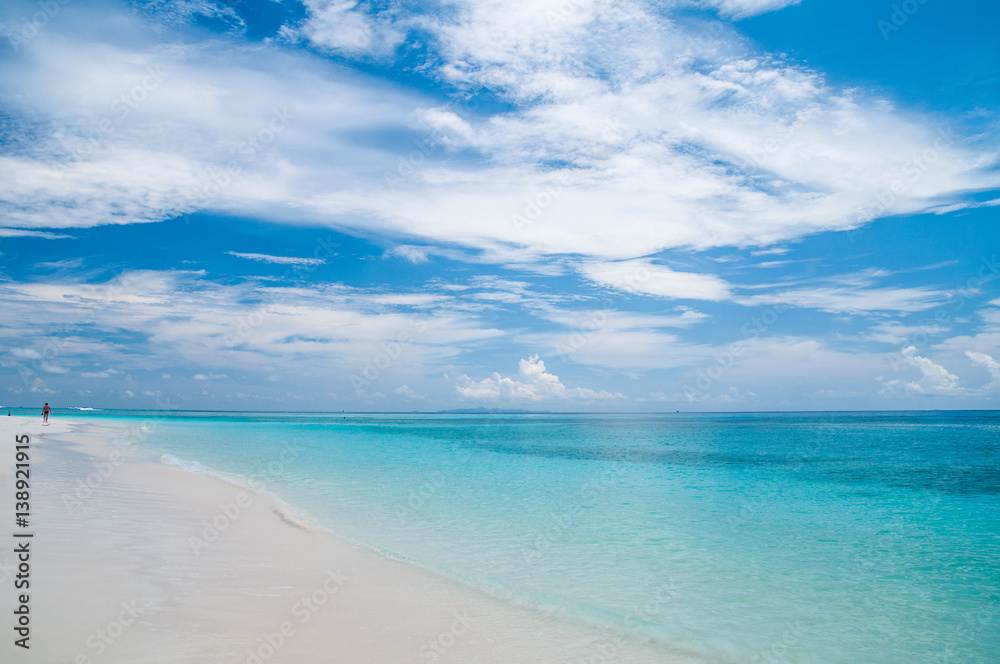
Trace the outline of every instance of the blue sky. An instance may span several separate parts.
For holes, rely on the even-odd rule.
[[[1000,6],[986,1],[626,0],[379,2],[245,0],[241,2],[42,2],[4,2],[0,16],[0,404],[14,406],[46,401],[61,406],[275,410],[428,410],[475,407],[610,411],[997,408],[1000,403],[1000,173],[998,161]]]

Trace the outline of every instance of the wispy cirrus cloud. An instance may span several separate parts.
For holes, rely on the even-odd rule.
[[[47,239],[65,239],[73,237],[65,234],[14,228],[0,228],[0,237],[29,237]]]
[[[739,295],[733,300],[746,306],[775,305],[813,309],[835,314],[908,313],[924,311],[948,302],[954,296],[953,292],[926,286],[907,286],[885,285],[895,274],[884,269],[870,268],[863,271],[832,276],[825,279],[782,286],[777,284],[752,289],[769,291],[751,295]]]
[[[305,266],[318,265],[325,263],[325,259],[299,257],[277,256],[255,253],[243,253],[230,251],[226,254],[253,261],[282,265],[301,265]]]
[[[157,46],[138,47],[135,40],[109,41],[86,8],[76,8],[78,31],[67,36],[54,24],[24,48],[16,67],[4,67],[0,79],[6,105],[35,125],[41,138],[29,150],[0,157],[0,199],[8,226],[29,229],[154,221],[193,211],[262,216],[275,221],[322,224],[468,247],[508,263],[533,264],[548,256],[578,256],[585,260],[634,260],[672,248],[767,245],[823,230],[852,228],[876,216],[919,211],[958,200],[964,192],[998,185],[994,154],[971,137],[955,136],[913,181],[901,171],[912,157],[941,145],[936,122],[864,91],[837,89],[818,72],[753,51],[729,26],[712,33],[711,45],[693,48],[691,29],[643,1],[582,3],[559,21],[550,21],[549,6],[525,1],[448,3],[446,12],[398,7],[375,14],[350,3],[314,3],[299,32],[320,50],[329,47],[318,32],[327,14],[388,27],[409,39],[415,25],[430,39],[429,72],[459,89],[452,101],[417,94],[365,75],[334,70],[320,57],[284,49],[276,42],[239,54],[219,40],[193,45],[162,31]],[[147,66],[162,73],[162,80],[122,119],[108,107],[148,77]],[[506,109],[470,108],[461,101],[469,92],[485,92],[506,101]],[[902,178],[906,186],[890,203],[875,210],[879,195]],[[413,137],[399,144],[357,139],[387,132]],[[752,11],[775,3],[728,3],[725,11]],[[107,119],[115,129],[89,145],[87,137]],[[132,18],[132,33],[150,30]],[[764,161],[758,158],[762,141],[770,146]],[[268,128],[279,114],[281,132]]]
[[[913,337],[945,334],[949,328],[945,325],[937,323],[926,323],[918,325],[904,325],[896,321],[890,321],[873,325],[866,334],[866,338],[882,343],[897,345]]]
[[[891,287],[832,286],[784,290],[777,293],[756,295],[736,299],[747,306],[768,305],[781,305],[813,309],[833,313],[857,314],[875,312],[914,312],[925,311],[946,302],[949,296],[945,291],[922,287],[897,288]]]

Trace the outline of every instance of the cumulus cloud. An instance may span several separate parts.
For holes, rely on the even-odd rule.
[[[907,365],[919,369],[922,375],[921,379],[914,381],[877,379],[883,384],[882,394],[901,393],[935,395],[983,395],[1000,390],[1000,363],[987,353],[966,350],[964,354],[974,366],[982,367],[989,373],[991,380],[979,388],[968,388],[960,386],[958,377],[940,365],[924,357],[917,355],[915,347],[910,346],[903,349],[901,353]]]
[[[421,400],[425,398],[425,395],[420,394],[407,385],[403,385],[393,390],[393,392],[411,400]]]
[[[429,261],[426,249],[411,245],[399,245],[385,252],[387,256],[393,256],[401,258],[411,263],[416,264],[425,263]]]
[[[972,362],[976,366],[984,367],[989,373],[992,381],[981,388],[988,391],[1000,389],[1000,364],[991,356],[984,353],[970,351],[966,351],[966,355]]]
[[[388,54],[403,41],[404,35],[388,21],[366,13],[356,0],[305,0],[310,15],[299,28],[285,27],[282,32],[283,37],[294,39],[301,36],[324,49],[355,56],[364,55],[383,56]]]
[[[901,350],[901,356],[908,366],[918,369],[923,376],[917,381],[907,381],[899,379],[886,380],[879,376],[878,380],[883,384],[882,393],[887,394],[902,392],[911,394],[932,395],[962,395],[967,390],[959,385],[959,378],[940,365],[926,358],[916,354],[918,350],[913,346],[909,346]]]
[[[476,382],[463,373],[455,390],[463,397],[467,399],[492,401],[501,400],[517,400],[540,401],[551,399],[562,400],[572,399],[583,400],[601,400],[625,398],[621,393],[611,393],[605,390],[597,392],[587,388],[570,388],[564,385],[556,375],[547,372],[543,361],[536,355],[532,355],[528,359],[520,359],[518,377],[514,379],[495,373],[490,377]]]
[[[30,386],[28,391],[31,393],[56,394],[57,392],[48,387],[43,379],[36,377],[30,381]]]

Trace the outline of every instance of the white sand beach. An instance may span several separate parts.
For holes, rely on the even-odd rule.
[[[119,432],[111,425],[59,418],[43,428],[39,419],[4,417],[0,421],[4,529],[0,533],[0,612],[4,617],[0,662],[60,663],[311,662],[663,662],[662,653],[611,639],[597,628],[564,623],[437,577],[417,567],[341,541],[288,515],[275,498],[218,479],[167,465],[122,460],[120,449],[107,442]],[[29,434],[31,471],[30,562],[30,650],[14,646],[16,564],[13,508],[15,435]]]

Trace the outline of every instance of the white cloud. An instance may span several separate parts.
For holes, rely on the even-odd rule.
[[[874,341],[896,345],[908,340],[916,338],[928,338],[932,335],[943,335],[949,330],[946,326],[935,323],[907,326],[894,321],[873,325],[866,337]]]
[[[801,0],[703,0],[703,5],[718,9],[722,15],[736,19],[744,18],[782,9],[788,6],[800,4]]]
[[[967,202],[949,205],[940,206],[932,208],[928,211],[938,215],[942,215],[961,210],[1000,206],[1000,199],[994,199],[978,203]]]
[[[368,297],[370,302],[387,305],[396,305],[410,307],[424,307],[436,304],[441,304],[449,300],[448,298],[432,293],[382,293],[380,294],[372,294]]]
[[[665,330],[689,327],[707,320],[708,316],[700,312],[681,307],[668,314],[651,315],[608,309],[570,311],[552,307],[541,307],[534,312],[537,316],[560,325],[562,329],[544,332],[519,333],[515,340],[525,345],[549,349],[552,355],[570,357],[574,363],[619,370],[628,369],[648,370],[679,367],[706,361],[714,349],[709,346],[684,341],[676,333]]]
[[[673,314],[643,314],[619,310],[615,308],[601,309],[569,310],[547,307],[535,313],[547,320],[558,323],[570,329],[586,333],[606,330],[613,334],[632,330],[672,328],[686,328],[708,319],[708,315],[687,307],[676,307]]]
[[[787,247],[771,247],[773,248],[762,249],[749,252],[752,256],[757,256],[782,255],[788,253],[791,249]]]
[[[400,35],[417,25],[437,49],[429,73],[463,90],[488,89],[511,103],[511,110],[488,113],[402,91],[389,84],[333,68],[321,58],[289,53],[275,43],[242,50],[223,40],[195,45],[116,16],[129,39],[107,44],[105,31],[70,37],[54,22],[24,47],[16,66],[0,67],[0,83],[11,111],[34,120],[39,135],[30,152],[0,157],[0,207],[7,225],[26,230],[154,221],[196,210],[256,216],[289,223],[315,223],[482,249],[484,259],[529,265],[548,255],[579,256],[590,271],[607,272],[592,263],[639,259],[672,248],[769,245],[819,231],[852,228],[874,217],[918,211],[958,201],[962,192],[996,186],[993,153],[960,136],[939,137],[933,120],[858,90],[837,90],[815,71],[782,63],[754,50],[727,24],[699,43],[689,28],[639,0],[579,2],[563,17],[559,2],[455,0],[443,16],[418,15],[399,5],[377,15],[349,2],[314,2],[302,30],[316,45],[350,55],[355,36],[372,33],[367,52],[390,51]],[[656,288],[675,298],[678,290],[720,299],[728,286],[709,277],[672,275],[663,267]],[[147,66],[163,75],[132,113],[120,119],[108,106],[148,78]],[[733,17],[779,6],[781,2],[716,2]],[[76,151],[104,120],[115,129],[77,157]],[[939,152],[931,169],[907,169],[908,160],[931,149]],[[388,132],[416,134],[413,142],[358,141]],[[268,138],[267,144],[243,144],[248,135]],[[532,224],[517,226],[511,219],[530,213]],[[83,6],[68,9],[96,23]],[[230,162],[240,170],[231,178],[222,171]],[[87,34],[86,20],[76,22],[77,34]]]
[[[47,386],[43,379],[37,377],[31,380],[29,391],[31,393],[36,393],[55,394],[56,392]]]
[[[984,329],[991,330],[1000,330],[1000,308],[988,308],[979,311],[978,313],[985,323]]]
[[[44,261],[36,263],[35,267],[54,271],[58,270],[62,271],[81,267],[85,261],[81,258],[74,258],[55,261]]]
[[[493,401],[500,400],[514,400],[542,401],[552,399],[602,400],[620,398],[626,398],[620,393],[611,393],[605,390],[596,392],[587,388],[567,388],[556,375],[547,372],[544,363],[536,354],[528,358],[520,360],[517,380],[494,373],[492,377],[476,382],[463,373],[455,390],[465,399]]]
[[[777,404],[791,405],[788,394],[804,395],[806,390],[814,390],[818,383],[827,389],[852,388],[867,378],[874,379],[874,374],[885,360],[884,356],[857,349],[842,349],[826,340],[802,336],[754,336],[758,330],[751,324],[745,327],[753,333],[749,336],[733,329],[734,343],[709,348],[696,358],[692,368],[686,371],[682,393],[697,399],[710,394],[713,398],[722,394],[732,386],[771,398],[782,399]]]
[[[424,248],[411,245],[400,245],[386,251],[386,256],[394,256],[402,258],[412,263],[417,264],[428,262],[427,252]]]
[[[675,271],[665,266],[653,263],[650,259],[638,259],[629,261],[607,262],[593,262],[581,264],[580,269],[584,276],[597,283],[629,292],[679,299],[691,299],[716,301],[726,299],[730,296],[730,286],[723,279],[710,275]]]
[[[887,101],[830,88],[819,73],[784,65],[746,50],[732,31],[722,29],[707,48],[695,48],[685,28],[655,17],[644,2],[583,3],[554,25],[549,19],[550,6],[536,2],[458,2],[446,21],[425,18],[441,39],[446,60],[441,71],[459,85],[489,88],[527,108],[471,124],[476,133],[467,146],[488,156],[496,166],[483,173],[428,167],[415,172],[398,192],[389,219],[409,200],[408,211],[435,211],[435,224],[468,242],[482,227],[470,226],[466,211],[473,208],[495,235],[498,239],[528,245],[544,253],[575,253],[612,258],[633,258],[669,247],[762,244],[818,230],[851,227],[873,217],[926,207],[964,177],[992,179],[957,139],[941,137],[917,116],[895,112]],[[910,158],[932,148],[937,140],[941,154],[934,168],[908,175],[903,170]],[[539,167],[543,163],[571,163],[574,168],[555,172]],[[752,11],[751,3],[731,4],[733,11]],[[447,182],[452,186],[447,198],[434,189]],[[510,223],[515,214],[530,219],[530,225]],[[418,225],[407,213],[401,225]],[[904,194],[890,193],[896,179]],[[880,209],[879,195],[893,199]]]
[[[49,364],[115,365],[127,370],[172,370],[187,368],[196,380],[269,381],[288,382],[329,391],[333,375],[350,393],[349,377],[364,374],[369,364],[381,365],[371,382],[390,380],[411,385],[487,340],[506,334],[454,305],[450,297],[430,294],[374,292],[325,283],[293,287],[275,287],[253,282],[221,284],[207,279],[203,273],[179,271],[129,271],[110,281],[94,283],[67,278],[49,282],[5,282],[0,285],[0,305],[5,313],[0,339],[13,363],[42,371],[40,351],[12,345],[14,341],[42,335],[54,345]],[[67,321],[87,320],[111,339],[119,335],[140,340],[129,342],[127,350],[111,340],[100,342],[64,336]],[[112,370],[88,370],[95,378]],[[392,352],[388,367],[382,364],[386,353]],[[270,367],[280,375],[271,377]]]
[[[36,231],[12,228],[0,228],[0,237],[31,237],[47,239],[64,239],[73,237],[68,235],[41,231]]]
[[[183,25],[208,19],[214,22],[218,21],[227,25],[232,29],[238,29],[246,27],[235,7],[239,2],[219,3],[203,0],[136,0],[136,4],[140,5],[158,21],[168,25]]]
[[[461,146],[475,140],[475,130],[470,123],[453,111],[443,108],[431,108],[427,109],[420,109],[417,114],[424,124],[436,138],[449,147]]]
[[[101,379],[110,377],[114,375],[123,375],[124,372],[110,368],[87,372],[80,374],[81,377],[86,378],[94,378]]]
[[[889,311],[900,312],[917,312],[933,308],[947,300],[948,296],[945,292],[921,287],[905,288],[877,288],[858,286],[831,286],[782,291],[774,294],[766,294],[737,298],[736,301],[747,306],[768,305],[782,305],[816,309],[832,313],[848,313],[852,314]]]
[[[989,373],[992,380],[981,388],[988,391],[1000,389],[1000,364],[989,355],[982,353],[971,351],[966,351],[965,353],[975,366],[980,366],[986,369]]]
[[[302,27],[296,30],[285,27],[282,33],[288,38],[294,38],[301,34],[315,44],[326,49],[352,55],[386,55],[402,42],[404,35],[388,22],[366,13],[356,0],[306,0],[305,4],[309,9],[309,15]]]
[[[421,400],[425,398],[425,395],[422,395],[406,385],[402,385],[394,390],[393,392],[411,400]]]
[[[230,251],[226,254],[249,260],[274,264],[289,265],[318,265],[325,263],[324,259],[277,256],[255,253],[243,253]]]
[[[101,36],[88,40],[87,23],[95,18],[86,14],[73,35],[58,34],[59,25],[51,24],[25,47],[17,67],[0,67],[0,86],[15,113],[35,119],[40,136],[32,152],[0,157],[0,195],[7,225],[25,228],[83,227],[101,224],[155,221],[198,209],[261,213],[284,222],[300,197],[312,198],[321,180],[354,189],[358,170],[371,171],[374,151],[344,138],[346,132],[405,124],[416,102],[380,83],[332,72],[318,59],[292,55],[276,47],[245,50],[234,60],[230,44],[170,44],[170,33],[155,32],[132,17],[115,16],[125,30],[155,44],[144,48],[106,43]],[[135,89],[140,91],[140,101],[131,98]],[[84,7],[66,9],[86,13]],[[32,89],[30,98],[19,93]]]
[[[879,376],[878,380],[883,384],[882,394],[890,394],[901,391],[910,394],[935,395],[963,395],[967,390],[959,385],[959,378],[940,365],[926,358],[916,354],[917,350],[913,345],[900,350],[901,355],[906,364],[919,370],[923,376],[917,381],[907,381],[899,379],[886,380]]]
[[[949,297],[949,293],[924,287],[897,288],[873,286],[875,278],[886,275],[874,269],[860,274],[845,275],[833,280],[835,285],[792,289],[754,295],[737,295],[733,293],[735,286],[714,275],[675,271],[644,258],[625,261],[583,263],[578,267],[583,275],[594,282],[628,292],[671,298],[715,301],[730,300],[746,306],[777,305],[817,309],[831,313],[902,312],[924,311],[945,302]]]
[[[213,380],[219,380],[228,378],[227,374],[203,373],[197,373],[192,377],[196,380],[202,381]]]

